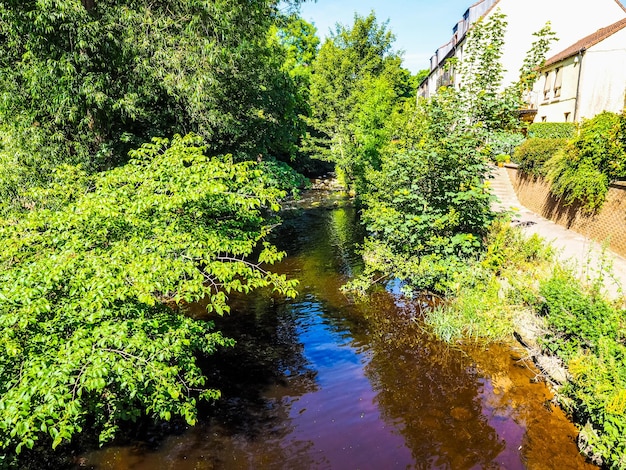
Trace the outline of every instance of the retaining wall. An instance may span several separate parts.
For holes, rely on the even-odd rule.
[[[557,198],[550,194],[548,183],[542,179],[525,175],[516,168],[507,166],[507,170],[516,193],[521,204],[536,213],[556,223],[602,243],[606,242],[612,251],[626,257],[626,182],[618,182],[611,185],[605,202],[600,211],[591,215],[586,215],[580,208],[579,204],[565,205],[561,198]]]

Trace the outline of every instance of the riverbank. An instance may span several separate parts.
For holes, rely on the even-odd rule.
[[[528,353],[555,387],[559,401],[581,430],[578,440],[579,448],[595,463],[626,469],[626,443],[623,437],[626,432],[626,356],[624,321],[624,297],[622,287],[626,280],[626,260],[590,239],[547,220],[522,206],[517,198],[507,172],[503,167],[493,170],[492,190],[499,200],[492,205],[496,212],[508,212],[512,214],[512,225],[517,226],[525,238],[542,237],[555,251],[555,261],[529,290],[535,292],[522,303],[529,308],[516,309],[515,320],[515,337],[528,349]]]
[[[537,370],[526,362],[521,348],[510,349],[507,345],[448,344],[434,337],[424,323],[422,303],[404,298],[391,284],[373,290],[368,302],[353,302],[340,288],[363,268],[359,249],[365,233],[352,202],[337,191],[304,191],[292,210],[284,211],[282,225],[276,228],[273,241],[289,255],[275,266],[276,271],[300,279],[298,298],[286,300],[262,294],[233,298],[231,315],[214,319],[218,330],[237,341],[236,346],[219,352],[204,365],[212,382],[220,385],[223,397],[201,413],[198,425],[176,435],[167,436],[151,448],[142,441],[105,448],[83,456],[85,466],[105,470],[133,466],[136,470],[160,468],[165,461],[173,468],[418,468],[548,468],[588,468],[573,442],[577,431],[558,407],[551,406],[551,393],[543,382],[534,380]],[[199,305],[197,315],[207,315]]]

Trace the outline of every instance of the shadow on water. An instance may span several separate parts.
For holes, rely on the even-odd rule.
[[[353,303],[338,288],[362,268],[355,248],[363,236],[354,208],[332,199],[329,207],[320,207],[320,195],[305,199],[301,206],[286,212],[275,242],[289,255],[276,269],[301,280],[299,298],[289,302],[266,294],[233,298],[231,316],[215,319],[218,329],[238,341],[236,346],[206,359],[203,365],[212,386],[222,389],[222,399],[201,409],[201,423],[182,433],[163,438],[155,449],[138,439],[126,445],[113,446],[81,456],[80,465],[100,469],[149,469],[346,468],[363,469],[411,468],[586,468],[574,444],[575,430],[559,410],[548,405],[551,396],[544,385],[533,381],[535,372],[511,346],[494,345],[489,348],[452,347],[432,339],[421,322],[420,303],[407,301],[382,288],[366,303]],[[203,315],[199,305],[195,315]]]

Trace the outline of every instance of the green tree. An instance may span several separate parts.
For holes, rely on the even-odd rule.
[[[482,246],[484,237],[493,217],[489,207],[490,197],[484,182],[487,166],[485,158],[479,151],[480,135],[471,128],[464,114],[464,103],[454,90],[442,91],[429,100],[421,100],[396,118],[398,126],[396,139],[385,148],[380,169],[368,172],[368,191],[363,197],[363,220],[370,234],[364,248],[364,256],[367,266],[366,276],[353,284],[359,288],[368,288],[372,276],[384,275],[399,278],[407,282],[408,289],[427,290],[445,293],[458,271]]]
[[[410,83],[410,73],[401,67],[401,58],[392,48],[394,37],[385,24],[378,24],[374,12],[365,17],[356,15],[352,29],[338,24],[336,31],[322,46],[313,67],[311,94],[312,117],[310,123],[313,129],[310,140],[318,157],[333,162],[347,185],[354,189],[363,179],[363,168],[370,166],[379,167],[378,145],[371,146],[374,141],[381,142],[385,140],[376,131],[374,136],[369,134],[373,124],[385,122],[385,117],[391,113],[396,102],[401,98],[411,96],[413,92]]]
[[[470,124],[482,130],[486,141],[489,134],[495,130],[516,129],[520,126],[515,113],[520,104],[517,96],[509,91],[501,91],[504,70],[501,59],[507,25],[506,16],[498,10],[494,14],[476,23],[468,33],[464,54],[459,65],[458,89],[461,97],[464,102],[464,111]]]
[[[302,139],[309,130],[307,126],[307,121],[311,116],[311,108],[309,103],[312,71],[312,66],[316,59],[320,43],[316,28],[293,12],[287,16],[280,18],[270,31],[270,41],[283,57],[282,69],[290,78],[294,87],[294,107],[293,112],[290,116],[293,121],[293,128],[297,131],[292,133],[298,140],[294,142],[296,149],[290,153],[290,165],[306,174],[319,174],[325,172],[319,160],[311,160],[309,153],[302,147]]]
[[[120,422],[145,416],[168,420],[177,414],[193,425],[196,419],[196,400],[219,397],[218,390],[204,388],[205,378],[197,363],[198,354],[210,354],[218,347],[233,343],[214,330],[211,322],[185,316],[185,305],[205,298],[209,312],[220,314],[228,311],[227,298],[231,292],[245,292],[267,286],[293,297],[295,282],[268,271],[265,267],[284,256],[264,240],[272,225],[271,213],[278,209],[277,200],[283,193],[264,184],[265,178],[253,162],[234,163],[230,157],[211,158],[198,136],[175,137],[170,141],[161,138],[132,151],[130,164],[92,176],[77,167],[60,167],[55,173],[55,183],[48,188],[32,190],[33,209],[20,216],[0,220],[0,366],[0,447],[11,453],[33,447],[37,440],[47,438],[55,448],[89,425],[105,442],[113,436]]]
[[[126,160],[127,150],[155,136],[192,131],[202,136],[215,154],[233,153],[244,158],[256,158],[257,154],[292,155],[299,132],[295,112],[293,80],[281,70],[282,57],[267,42],[268,29],[278,17],[278,0],[160,1],[28,0],[1,2],[0,7],[0,119],[0,166],[19,170],[1,178],[0,197],[13,200],[30,180],[45,180],[58,163],[81,163],[89,171],[107,168]]]
[[[414,83],[416,87],[420,85],[430,74],[430,70],[428,69],[422,69],[413,77]]]
[[[532,44],[524,59],[520,72],[520,78],[518,84],[520,99],[524,99],[527,94],[531,92],[535,83],[539,77],[539,70],[544,65],[547,53],[551,46],[552,42],[557,41],[556,34],[552,29],[549,20],[544,27],[532,35],[536,37]]]
[[[316,59],[320,43],[315,26],[300,17],[296,14],[292,14],[277,22],[277,24],[270,30],[273,37],[285,50],[285,61],[284,68],[294,77],[302,77],[306,83],[310,82],[311,68]]]

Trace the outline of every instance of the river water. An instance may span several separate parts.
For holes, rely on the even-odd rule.
[[[317,192],[305,193],[302,202],[285,211],[284,220],[273,241],[289,254],[275,269],[301,280],[299,298],[287,301],[266,293],[233,300],[231,316],[216,319],[217,327],[238,341],[235,348],[222,351],[204,363],[211,384],[223,390],[219,402],[202,407],[200,423],[192,428],[180,427],[166,437],[137,434],[131,441],[81,455],[76,465],[98,469],[357,469],[432,468],[451,469],[516,468],[559,469],[589,468],[575,446],[576,429],[551,402],[552,396],[522,352],[509,344],[484,347],[444,344],[432,338],[420,320],[425,303],[403,300],[393,283],[375,292],[368,303],[356,303],[340,292],[341,285],[362,268],[356,247],[363,237],[355,211],[345,200]],[[195,315],[204,316],[202,306],[196,306]]]

